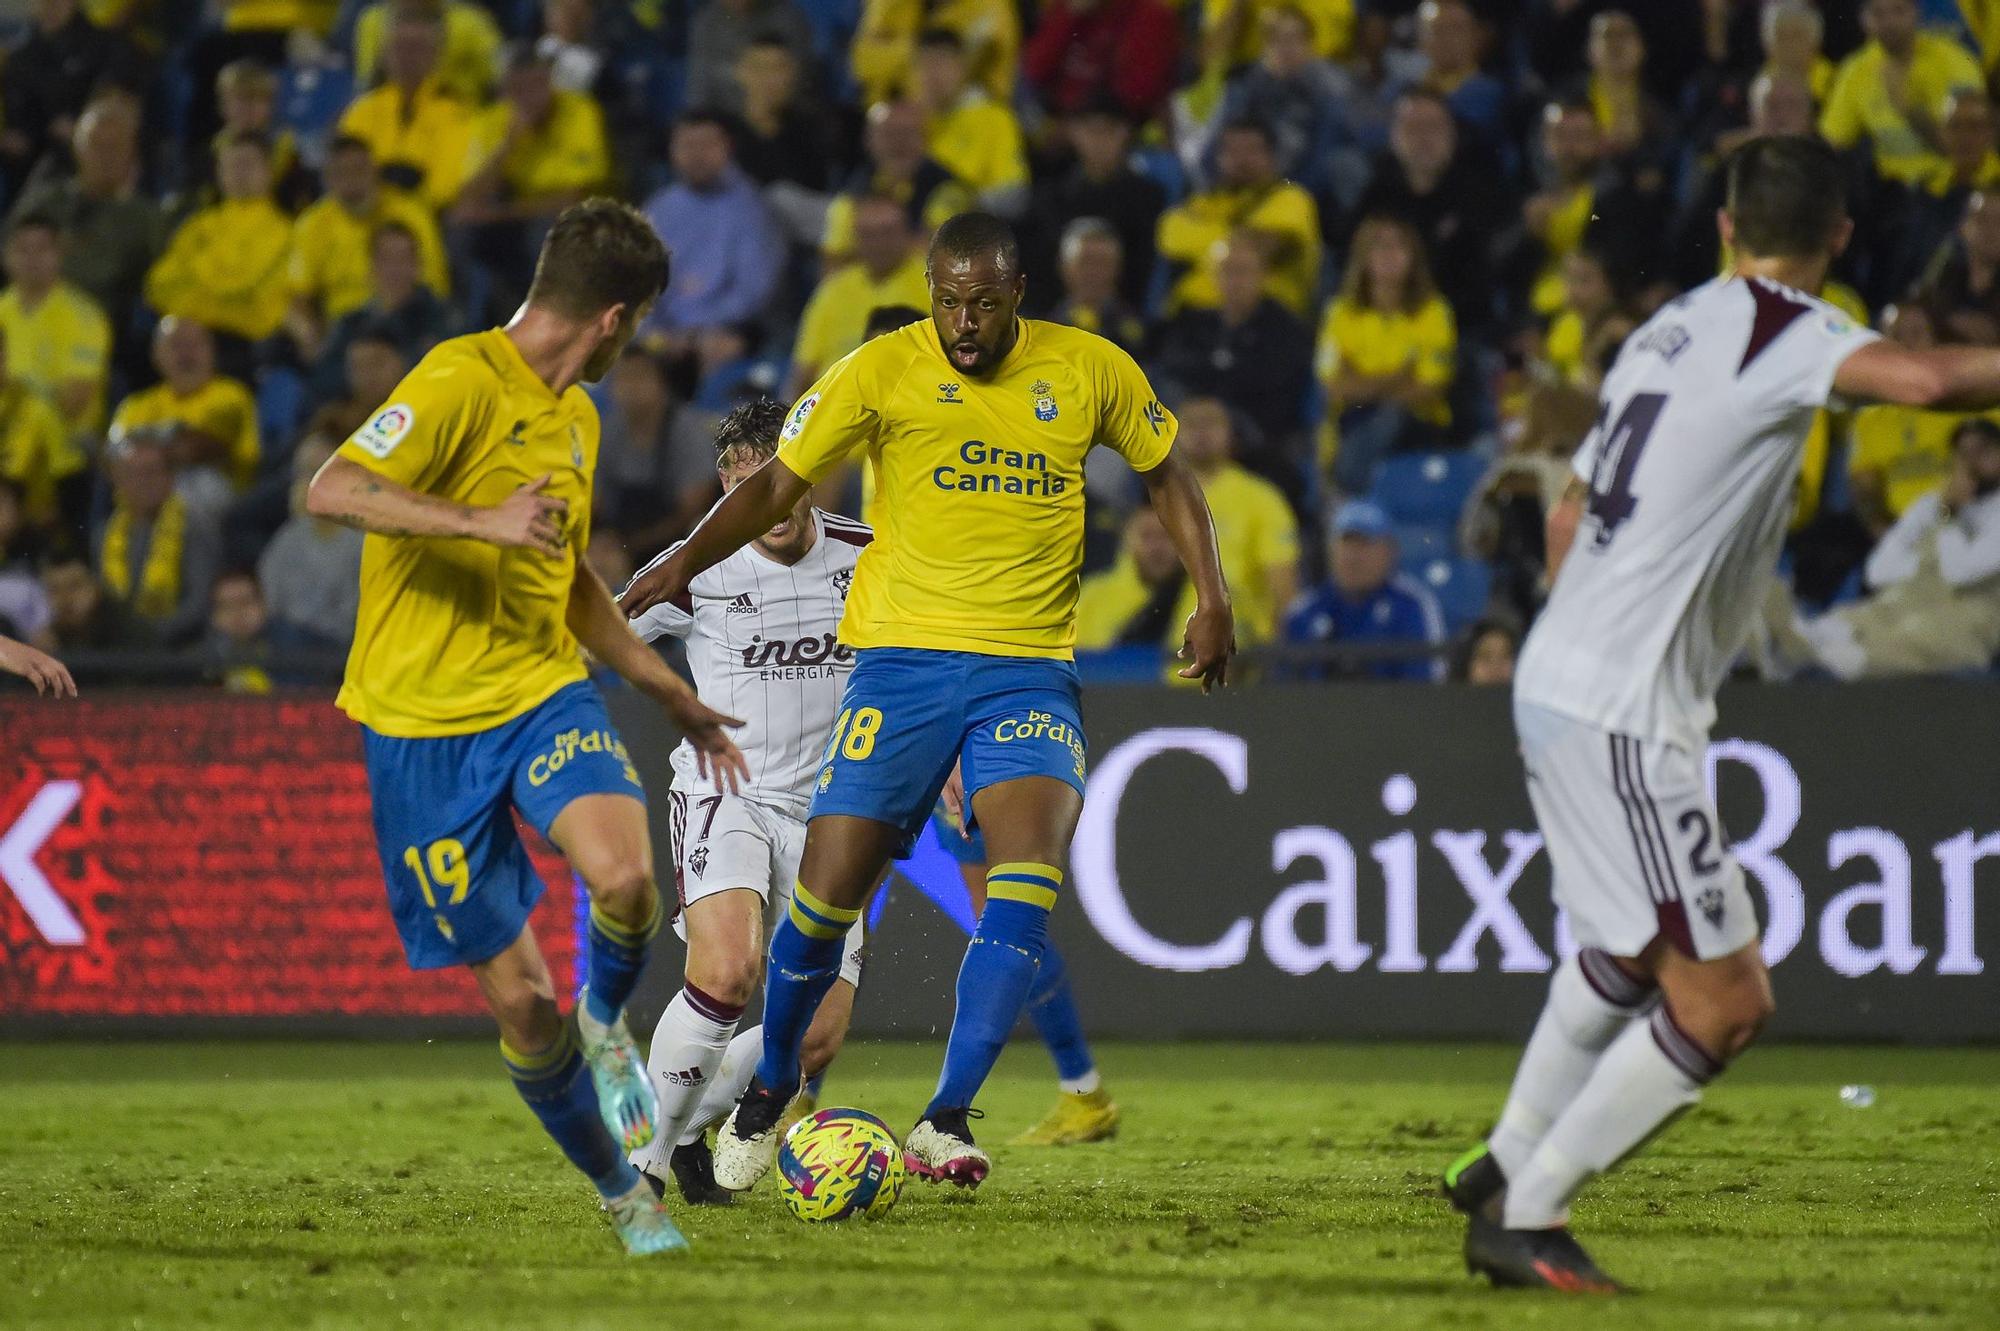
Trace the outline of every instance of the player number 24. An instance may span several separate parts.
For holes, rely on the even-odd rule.
[[[417,846],[406,847],[403,859],[416,877],[427,905],[434,908],[438,905],[435,886],[450,889],[448,904],[457,905],[464,900],[470,889],[469,871],[464,848],[458,840],[448,838],[432,842],[421,855]]]
[[[872,707],[844,709],[837,720],[829,745],[829,757],[836,752],[851,760],[859,761],[868,758],[872,753],[884,717],[880,710]]]

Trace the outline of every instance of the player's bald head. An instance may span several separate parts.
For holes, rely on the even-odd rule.
[[[955,215],[940,226],[933,237],[927,257],[927,270],[933,274],[985,260],[992,261],[997,275],[1003,279],[1017,277],[1021,272],[1018,240],[1009,224],[991,213],[971,212]]]

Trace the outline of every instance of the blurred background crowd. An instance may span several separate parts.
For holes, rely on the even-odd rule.
[[[1137,355],[1182,421],[1182,445],[1205,479],[1245,643],[1264,677],[1504,680],[1545,588],[1542,520],[1594,415],[1597,384],[1632,327],[1724,264],[1714,227],[1726,154],[1756,134],[1818,133],[1847,155],[1856,231],[1826,298],[1907,343],[2000,344],[2000,166],[1993,95],[2000,66],[2000,0],[306,0],[13,0],[0,92],[5,291],[0,291],[0,628],[107,675],[196,673],[240,689],[332,678],[352,627],[360,536],[303,514],[301,483],[438,339],[504,321],[522,297],[543,227],[569,202],[606,191],[639,203],[674,250],[674,282],[597,396],[605,422],[591,560],[614,585],[698,518],[718,493],[710,431],[717,414],[750,395],[793,395],[870,333],[924,316],[923,248],[938,221],[974,205],[1011,217],[1024,240],[1028,313],[1101,332]],[[1781,575],[1747,669],[1775,677],[1988,671],[2000,646],[2000,426],[1987,418],[1870,406],[1824,413],[1809,441]],[[1117,462],[1092,470],[1080,637],[1095,672],[1155,678],[1192,600],[1163,532]],[[866,516],[860,477],[845,477],[823,502]]]

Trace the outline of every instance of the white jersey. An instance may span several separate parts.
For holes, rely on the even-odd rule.
[[[684,597],[652,607],[632,627],[650,642],[666,634],[684,640],[697,691],[703,702],[745,723],[731,735],[749,765],[750,779],[740,796],[772,807],[794,819],[804,818],[845,683],[854,665],[854,650],[838,642],[838,628],[858,556],[873,536],[868,526],[814,509],[816,541],[796,565],[781,565],[749,544],[696,577]],[[713,780],[699,777],[692,748],[684,742],[673,753],[674,790],[694,795],[722,793]]]
[[[1714,695],[1748,636],[1791,514],[1804,443],[1816,411],[1826,405],[1839,364],[1876,336],[1827,303],[1776,282],[1734,277],[1714,279],[1668,304],[1629,338],[1603,386],[1598,421],[1575,456],[1574,473],[1591,488],[1586,511],[1545,608],[1527,639],[1516,675],[1516,698],[1612,731],[1699,748],[1715,718]]]

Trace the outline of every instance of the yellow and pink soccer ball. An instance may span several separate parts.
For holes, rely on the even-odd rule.
[[[858,1214],[875,1221],[890,1212],[900,1195],[906,1178],[902,1149],[896,1135],[878,1118],[856,1108],[825,1108],[802,1119],[787,1132],[778,1155],[779,1193],[797,1218],[810,1222],[839,1221]]]

